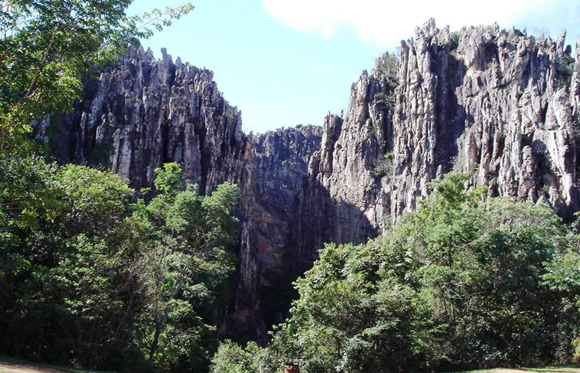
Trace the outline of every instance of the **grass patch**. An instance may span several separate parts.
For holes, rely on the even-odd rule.
[[[564,366],[556,366],[534,367],[529,367],[507,368],[503,368],[481,369],[477,370],[465,371],[449,372],[452,373],[475,373],[490,372],[506,370],[511,370],[525,372],[543,372],[547,373],[556,372],[569,372],[580,373],[580,367],[573,365],[566,365]]]
[[[60,370],[65,372],[76,373],[113,373],[115,372],[93,370],[78,368],[63,366],[45,364],[39,363],[35,363],[23,360],[13,358],[5,357],[0,357],[0,364],[3,363],[17,365],[27,368],[36,368],[55,369]],[[9,373],[5,368],[0,367],[0,373]]]
[[[568,365],[564,366],[550,366],[535,368],[522,368],[522,370],[526,370],[536,372],[576,372],[580,371],[580,367],[578,366],[571,365]]]

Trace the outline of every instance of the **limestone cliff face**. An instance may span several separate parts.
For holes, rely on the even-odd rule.
[[[321,152],[314,161],[320,171],[319,178],[332,197],[360,208],[353,217],[338,213],[339,220],[334,223],[336,241],[357,241],[374,229],[379,232],[405,213],[415,209],[418,200],[427,196],[429,181],[451,171],[473,173],[469,185],[488,184],[490,196],[508,196],[517,200],[549,203],[563,218],[570,218],[579,208],[577,170],[577,140],[579,123],[580,65],[570,57],[571,48],[564,46],[565,32],[557,39],[529,37],[516,30],[501,30],[496,26],[467,28],[453,33],[447,28],[438,30],[433,19],[415,31],[415,38],[401,43],[398,68],[395,74],[389,67],[389,54],[379,58],[371,75],[365,71],[352,88],[349,111],[344,119],[330,116],[326,119]]]
[[[417,197],[425,197],[427,193],[426,181],[452,170],[462,172],[475,171],[472,183],[490,185],[489,194],[509,196],[521,201],[546,201],[565,217],[578,210],[578,194],[576,178],[576,151],[574,129],[580,124],[572,119],[573,101],[578,99],[577,93],[571,92],[570,85],[577,85],[577,73],[571,84],[572,61],[569,48],[564,48],[565,32],[556,40],[528,37],[516,30],[502,31],[496,26],[464,29],[459,33],[450,33],[448,29],[438,30],[432,20],[416,31],[415,40],[402,43],[394,129],[395,182],[390,214],[395,217],[415,208]]]
[[[243,220],[240,244],[238,276],[236,283],[235,299],[228,311],[228,316],[223,328],[227,330],[243,330],[265,343],[267,327],[285,320],[289,304],[294,295],[291,282],[308,269],[316,258],[317,250],[313,249],[322,247],[325,227],[325,221],[318,215],[320,203],[313,198],[313,190],[308,173],[308,163],[312,154],[320,148],[321,128],[312,126],[299,126],[295,128],[274,131],[247,139],[251,153],[251,179],[243,182],[241,199]]]
[[[154,169],[165,162],[177,162],[182,165],[186,181],[198,184],[202,193],[210,192],[223,181],[239,182],[245,169],[244,164],[246,138],[242,131],[241,112],[229,105],[218,90],[211,71],[194,67],[178,59],[175,63],[166,51],[162,49],[162,59],[156,60],[151,52],[139,48],[133,50],[115,66],[104,70],[96,81],[87,81],[85,101],[79,104],[76,112],[70,116],[54,119],[61,122],[65,132],[57,141],[55,152],[61,160],[82,163],[100,163],[106,165],[110,170],[131,181],[132,186],[138,188],[149,185],[154,177]]]
[[[428,195],[427,183],[449,171],[474,172],[469,185],[488,184],[490,196],[508,196],[517,200],[547,203],[566,219],[579,209],[578,189],[580,109],[580,55],[574,61],[562,35],[556,40],[530,37],[515,30],[500,30],[497,26],[465,28],[459,32],[436,28],[433,20],[416,29],[414,38],[401,43],[400,58],[388,53],[378,58],[371,73],[365,71],[351,89],[351,102],[345,117],[329,114],[321,127],[303,126],[247,136],[241,130],[241,113],[226,102],[213,81],[212,73],[172,59],[164,50],[162,60],[154,59],[152,53],[139,48],[86,84],[86,98],[72,115],[56,117],[37,125],[37,136],[51,139],[55,154],[63,161],[106,164],[110,170],[130,179],[135,188],[151,184],[155,168],[170,160],[182,164],[187,181],[198,184],[202,193],[209,193],[225,180],[239,184],[241,191],[239,257],[232,302],[224,312],[222,331],[242,330],[255,339],[265,341],[267,327],[284,319],[293,292],[291,282],[311,266],[324,242],[359,242],[379,234],[403,214],[416,208],[418,200]]]
[[[394,139],[393,127],[394,101],[397,67],[396,56],[387,53],[376,61],[374,72],[370,75],[366,70],[356,83],[352,85],[350,103],[346,118],[328,115],[324,121],[323,145],[311,162],[312,173],[317,175],[317,179],[328,192],[335,206],[332,242],[360,242],[379,233],[390,213],[390,187],[392,168],[392,154]],[[347,206],[356,206],[355,210]]]

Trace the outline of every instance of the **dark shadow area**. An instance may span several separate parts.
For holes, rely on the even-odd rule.
[[[474,120],[468,116],[464,107],[459,104],[456,93],[456,89],[462,85],[467,68],[462,60],[457,59],[453,52],[457,45],[451,45],[444,46],[438,45],[431,45],[433,59],[432,60],[432,72],[439,77],[438,83],[436,87],[436,97],[437,97],[435,110],[437,134],[437,141],[435,149],[435,171],[440,164],[445,174],[452,170],[454,161],[458,154],[458,140],[465,130],[466,124]]]
[[[290,304],[298,295],[292,283],[312,266],[325,242],[337,242],[339,227],[352,226],[344,241],[357,243],[378,235],[359,208],[342,201],[332,200],[328,190],[317,180],[317,175],[309,173],[308,163],[313,153],[320,148],[321,133],[319,128],[300,128],[264,134],[256,143],[254,201],[243,214],[247,230],[242,232],[238,271],[231,283],[235,288],[234,295],[220,328],[221,333],[242,343],[253,339],[264,345],[269,339],[267,331],[285,320],[289,315]]]

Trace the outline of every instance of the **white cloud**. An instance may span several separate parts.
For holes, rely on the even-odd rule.
[[[337,69],[334,65],[326,63],[323,63],[312,66],[309,70],[311,73],[322,74],[326,74],[334,72]]]
[[[579,12],[578,0],[431,0],[263,0],[262,8],[272,15],[283,20],[299,30],[320,32],[328,38],[344,26],[353,28],[363,41],[381,46],[393,46],[401,40],[412,37],[414,28],[432,17],[436,19],[439,28],[449,24],[454,31],[466,25],[492,24],[497,21],[502,27],[509,28],[514,25],[522,28],[527,26],[521,20],[541,18],[545,20],[544,24],[530,26],[550,28],[561,19],[560,15]]]

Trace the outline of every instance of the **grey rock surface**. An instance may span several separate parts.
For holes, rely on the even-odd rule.
[[[391,211],[392,220],[415,208],[417,199],[427,196],[427,181],[450,171],[475,172],[470,183],[489,185],[489,195],[509,196],[520,201],[546,200],[560,215],[570,218],[572,212],[578,210],[578,194],[576,176],[576,144],[574,133],[579,124],[571,115],[574,109],[570,102],[579,97],[570,90],[577,82],[578,76],[572,77],[573,61],[570,55],[570,48],[564,48],[563,33],[556,43],[550,39],[529,37],[516,30],[500,30],[498,26],[465,28],[457,33],[451,33],[448,28],[438,30],[432,20],[415,32],[415,39],[401,43],[401,63],[394,124],[394,153],[395,167]]]
[[[565,32],[556,41],[494,26],[469,27],[457,32],[437,28],[433,19],[415,30],[415,38],[401,42],[399,58],[387,53],[377,59],[373,71],[364,73],[351,87],[351,101],[346,115],[327,115],[322,127],[302,126],[255,135],[242,133],[241,111],[229,105],[218,90],[212,72],[173,60],[164,50],[161,60],[154,59],[151,51],[135,49],[115,66],[105,70],[98,78],[86,82],[86,98],[73,114],[39,122],[36,136],[50,140],[55,153],[63,162],[99,163],[127,179],[137,188],[151,184],[155,168],[170,160],[182,164],[187,181],[198,184],[202,193],[210,193],[220,182],[236,182],[241,189],[239,257],[232,302],[223,313],[222,332],[237,330],[264,343],[268,327],[283,320],[294,293],[290,283],[311,266],[324,242],[360,242],[381,233],[404,213],[415,210],[418,201],[428,195],[428,182],[450,171],[473,172],[467,186],[489,185],[489,196],[507,196],[516,200],[550,204],[566,220],[579,210],[578,189],[580,106],[580,56],[571,57],[571,48],[564,45]]]

